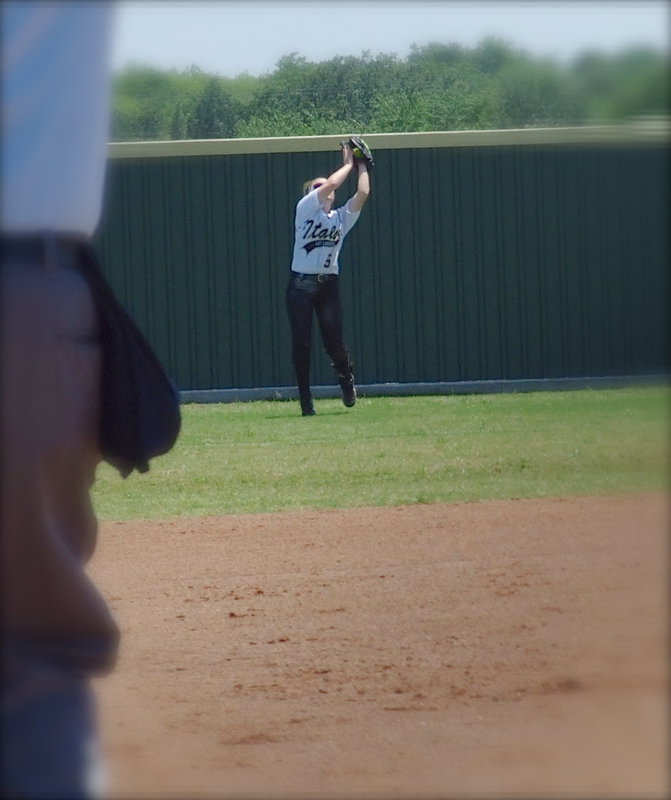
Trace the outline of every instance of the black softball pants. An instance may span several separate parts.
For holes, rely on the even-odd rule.
[[[351,366],[348,350],[343,339],[343,316],[337,276],[330,277],[322,282],[317,281],[317,276],[309,276],[292,273],[286,291],[286,305],[291,327],[292,341],[292,354],[300,400],[305,401],[311,398],[310,381],[310,372],[313,312],[317,318],[324,348],[332,361],[332,365],[339,376],[351,377]]]

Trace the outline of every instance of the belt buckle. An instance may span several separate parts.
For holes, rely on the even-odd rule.
[[[317,282],[319,283],[323,283],[328,281],[331,276],[329,275],[331,274],[318,274],[317,278]]]

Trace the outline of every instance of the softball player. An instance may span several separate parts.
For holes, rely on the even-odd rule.
[[[302,416],[311,416],[315,414],[310,385],[310,369],[313,311],[316,315],[324,347],[332,361],[342,393],[343,402],[348,408],[356,403],[356,391],[349,353],[343,338],[342,306],[339,291],[339,266],[338,257],[345,237],[357,222],[361,211],[370,194],[370,179],[365,160],[354,159],[351,146],[342,144],[343,165],[328,177],[314,178],[304,184],[304,195],[297,204],[295,216],[295,239],[290,277],[286,292],[286,304],[292,333],[292,357],[296,375]],[[342,207],[334,208],[335,193],[353,170],[358,170],[357,190]]]

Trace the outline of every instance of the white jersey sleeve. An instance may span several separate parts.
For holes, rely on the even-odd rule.
[[[318,201],[318,190],[313,190],[300,200],[296,206],[295,223],[295,241],[291,269],[295,272],[311,274],[338,274],[339,268],[338,257],[345,237],[359,219],[360,212],[350,211],[350,200],[340,208],[326,212]]]
[[[60,232],[92,234],[98,223],[102,206],[107,151],[111,73],[109,60],[114,7],[111,2],[48,2],[33,0],[6,0],[0,4],[1,69],[0,74],[2,102],[1,211],[3,231],[17,233],[48,229]]]

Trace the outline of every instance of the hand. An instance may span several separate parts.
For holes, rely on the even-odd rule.
[[[372,152],[361,136],[352,136],[349,140],[349,144],[356,162],[358,164],[365,163],[367,173],[372,172],[374,165],[374,160]]]
[[[343,163],[352,166],[354,165],[354,159],[351,147],[348,143],[343,143],[342,148],[343,159]]]

